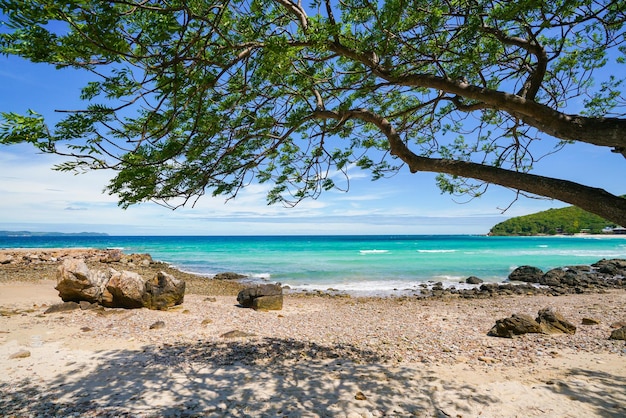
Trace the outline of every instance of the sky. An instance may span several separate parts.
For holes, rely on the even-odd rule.
[[[114,235],[221,235],[368,234],[486,234],[493,225],[508,218],[567,205],[553,200],[520,198],[503,214],[516,197],[512,191],[493,185],[482,198],[469,201],[441,194],[435,183],[435,174],[427,173],[410,174],[406,168],[394,177],[373,182],[362,172],[351,170],[350,190],[346,193],[334,191],[324,193],[316,200],[304,201],[294,208],[266,204],[267,186],[253,184],[243,190],[236,199],[226,202],[223,197],[204,196],[194,206],[172,210],[153,203],[144,203],[125,210],[118,207],[116,197],[103,192],[113,173],[103,171],[78,174],[54,171],[51,167],[65,160],[57,156],[45,155],[26,145],[0,146],[0,230],[19,231],[102,232]],[[51,119],[59,117],[55,110],[72,108],[76,104],[80,89],[87,81],[79,74],[68,70],[58,71],[46,64],[36,64],[14,57],[0,56],[0,112],[25,113],[29,108]],[[604,148],[576,144],[540,162],[533,173],[566,179],[605,189],[616,194],[626,194],[624,180],[624,158]]]

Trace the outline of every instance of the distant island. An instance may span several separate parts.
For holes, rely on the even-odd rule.
[[[42,237],[65,236],[109,236],[105,233],[89,232],[72,233],[50,232],[42,232],[20,231],[0,231],[0,237]]]
[[[596,215],[592,214],[574,206],[564,207],[566,208],[555,209],[551,209],[533,214],[512,218],[497,224],[490,230],[489,235],[496,236],[517,236],[548,235],[567,234],[565,235],[582,234],[626,234],[626,229],[619,226]]]

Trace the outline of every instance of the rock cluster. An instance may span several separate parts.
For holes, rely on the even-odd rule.
[[[429,291],[422,290],[422,295],[438,297],[455,296],[463,298],[486,298],[498,296],[525,295],[550,295],[554,296],[579,293],[593,293],[602,292],[609,289],[626,289],[626,260],[620,259],[603,259],[591,265],[573,266],[552,269],[544,273],[541,269],[531,266],[521,266],[512,271],[506,283],[482,283],[481,279],[474,276],[468,278],[463,282],[478,285],[470,289],[444,288],[442,283],[435,283]]]
[[[541,270],[535,267],[527,266],[522,266],[513,271],[509,276],[509,280],[536,284],[548,287],[553,294],[583,293],[587,292],[613,288],[626,288],[626,260],[620,259],[603,259],[591,265],[573,266],[552,269],[545,273]]]
[[[560,314],[550,307],[539,310],[538,315],[535,319],[525,314],[514,314],[510,317],[502,319],[496,321],[496,323],[488,333],[489,336],[511,338],[517,335],[521,335],[529,333],[554,334],[558,334],[562,333],[569,334],[575,334],[577,327],[567,320]]]
[[[64,302],[79,302],[83,301],[100,304],[106,307],[123,308],[134,308],[165,309],[183,303],[186,283],[165,272],[159,272],[152,279],[146,279],[137,273],[128,271],[117,271],[113,269],[106,271],[89,269],[84,259],[75,259],[67,258],[59,267],[57,275],[57,289],[61,298]]]

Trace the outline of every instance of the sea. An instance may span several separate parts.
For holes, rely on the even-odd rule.
[[[521,265],[531,265],[545,270],[571,265],[588,265],[604,258],[626,258],[626,237],[589,235],[581,236],[502,237],[476,235],[458,235],[296,236],[69,236],[0,237],[0,248],[116,248],[128,253],[150,253],[154,259],[168,263],[181,270],[209,277],[221,272],[234,272],[246,275],[249,282],[278,282],[295,290],[325,290],[332,289],[354,295],[390,295],[414,291],[423,285],[441,282],[446,287],[464,288],[463,281],[470,276],[476,276],[487,282],[504,282],[512,270]]]

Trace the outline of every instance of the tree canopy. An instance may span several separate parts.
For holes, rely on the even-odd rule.
[[[209,193],[231,197],[251,182],[271,183],[268,201],[291,204],[333,188],[345,188],[349,180],[346,170],[354,165],[370,172],[375,180],[403,169],[441,173],[436,183],[445,192],[478,196],[492,183],[517,191],[562,200],[619,224],[626,225],[626,200],[596,187],[530,173],[535,162],[573,142],[584,142],[626,156],[625,80],[617,73],[599,77],[606,65],[623,63],[626,55],[626,1],[604,0],[515,1],[503,0],[388,0],[313,0],[307,5],[291,0],[111,0],[32,0],[0,0],[7,30],[0,34],[0,52],[63,68],[70,67],[91,73],[94,78],[82,89],[83,109],[61,109],[66,117],[51,127],[35,109],[24,114],[4,112],[0,118],[0,143],[30,142],[43,151],[71,157],[60,170],[115,168],[116,173],[107,190],[118,195],[123,207],[151,199],[177,205]],[[337,181],[337,172],[345,173],[344,182]]]

